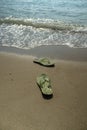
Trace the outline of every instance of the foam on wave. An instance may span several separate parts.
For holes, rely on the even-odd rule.
[[[20,25],[31,26],[37,28],[43,28],[55,30],[59,30],[70,31],[76,32],[79,33],[77,32],[81,33],[82,32],[87,33],[87,26],[85,25],[80,25],[67,23],[61,22],[63,21],[48,19],[31,19],[33,18],[28,19],[24,19],[20,18],[22,19],[17,18],[7,17],[8,18],[0,19],[0,24],[4,24],[2,23],[7,24],[15,24]]]
[[[66,45],[70,47],[76,47],[83,48],[87,48],[87,27],[85,26],[79,25],[67,24],[63,22],[59,21],[57,21],[49,19],[27,19],[9,18],[3,18],[5,19],[0,19],[0,46],[8,46],[20,48],[25,49],[33,48],[34,47],[44,45]]]

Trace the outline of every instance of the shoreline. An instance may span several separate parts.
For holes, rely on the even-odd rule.
[[[23,55],[30,55],[36,57],[34,56],[41,57],[48,57],[54,59],[64,60],[75,61],[87,61],[87,48],[71,48],[67,46],[63,45],[65,46],[60,46],[56,45],[44,46],[45,45],[29,49],[22,49],[11,47],[1,47],[0,45],[0,52],[14,54]]]
[[[32,51],[34,52],[27,52],[27,54],[23,53],[12,52],[0,51],[0,130],[54,130],[86,130],[87,128],[87,100],[86,102],[87,96],[87,64],[86,60],[79,59],[77,60],[68,60],[61,58],[55,56],[54,53],[57,55],[56,52],[53,51],[55,49],[49,48],[43,49],[44,47],[37,48]],[[37,76],[41,75],[42,73],[46,73],[50,78],[53,91],[53,98],[51,99],[44,99],[37,85],[36,80]],[[51,60],[55,61],[55,67],[52,68],[40,66],[40,65],[33,63],[33,58],[36,56],[45,56],[45,55],[51,58]],[[19,52],[19,49],[16,50]],[[74,57],[76,54],[72,56]],[[70,54],[69,57],[67,58],[70,58]],[[81,58],[85,59],[84,57]],[[70,53],[72,53],[71,50]]]

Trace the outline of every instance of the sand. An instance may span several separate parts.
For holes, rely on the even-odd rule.
[[[55,67],[47,68],[34,63],[33,62],[34,57],[32,56],[27,55],[10,54],[12,53],[1,52],[0,55],[0,130],[87,130],[87,61],[80,61],[64,60],[56,59],[52,58],[51,60],[55,62]],[[54,94],[52,99],[44,99],[36,83],[36,77],[43,73],[45,73],[50,77],[53,91]]]

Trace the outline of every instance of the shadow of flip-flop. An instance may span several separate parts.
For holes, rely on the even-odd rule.
[[[43,98],[48,100],[52,98],[53,98],[53,94],[49,95],[45,95],[42,93]]]

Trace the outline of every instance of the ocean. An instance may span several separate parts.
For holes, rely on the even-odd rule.
[[[0,0],[0,46],[16,47],[19,48],[24,49],[28,49],[43,45],[66,45],[73,48],[87,48],[87,0]]]

